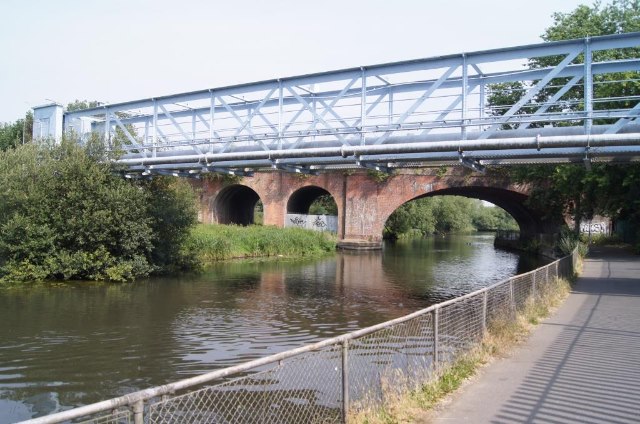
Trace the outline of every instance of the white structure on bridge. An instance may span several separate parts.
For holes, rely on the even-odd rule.
[[[246,173],[259,169],[271,168],[294,172],[313,173],[337,167],[356,166],[385,170],[396,167],[461,164],[481,171],[486,165],[536,162],[610,160],[634,160],[640,156],[640,125],[636,124],[640,108],[640,94],[636,91],[612,95],[608,87],[618,83],[637,88],[640,84],[640,33],[624,34],[506,48],[340,70],[144,99],[66,113],[61,121],[58,104],[35,109],[34,135],[59,137],[63,130],[73,130],[82,141],[97,133],[111,146],[125,152],[117,161],[128,166],[130,175],[171,174],[188,176],[206,172]]]

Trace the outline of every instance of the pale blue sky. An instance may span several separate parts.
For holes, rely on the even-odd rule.
[[[234,84],[357,66],[540,42],[539,36],[552,21],[551,13],[572,11],[577,5],[593,2],[576,0],[484,0],[480,1],[430,0],[326,0],[322,1],[282,0],[207,1],[203,0],[0,0],[0,122],[13,121],[31,107],[53,100],[65,104],[76,99],[97,100],[110,103]]]

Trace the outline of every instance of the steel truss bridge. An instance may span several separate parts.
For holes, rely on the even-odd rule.
[[[98,132],[110,145],[124,152],[116,162],[126,166],[128,176],[163,174],[192,176],[209,171],[246,175],[255,170],[276,169],[292,172],[312,173],[344,167],[362,167],[388,171],[396,167],[462,165],[481,171],[488,165],[571,162],[612,161],[632,161],[640,158],[640,33],[624,34],[506,48],[340,70],[145,99],[64,113],[64,131],[73,130],[81,141]]]

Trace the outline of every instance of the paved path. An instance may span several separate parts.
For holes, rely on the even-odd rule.
[[[617,249],[594,248],[585,262],[583,272],[572,293],[556,314],[536,328],[529,340],[508,358],[495,361],[481,372],[480,376],[455,395],[453,401],[434,414],[428,421],[442,423],[640,423],[640,259]]]

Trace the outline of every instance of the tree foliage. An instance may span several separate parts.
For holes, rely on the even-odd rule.
[[[418,234],[423,235],[470,232],[475,231],[517,230],[518,226],[514,219],[503,209],[496,207],[485,207],[480,200],[456,196],[438,196],[423,198],[408,202],[396,210],[388,219],[385,225],[385,237],[394,238],[407,234]]]
[[[554,21],[541,36],[544,41],[556,41],[640,31],[640,0],[615,0],[611,3],[603,6],[601,2],[595,2],[593,6],[580,5],[573,11],[566,13],[555,13],[553,17]],[[616,109],[634,107],[635,101],[631,99],[640,92],[639,72],[619,72],[593,76],[593,109]],[[613,49],[594,52],[592,60],[597,62],[635,58],[640,57],[640,47],[635,48]],[[567,110],[584,110],[584,98],[583,86],[578,84],[563,96],[564,101],[561,107]],[[569,79],[556,78],[550,85],[554,88],[542,90],[537,97],[538,104],[546,100],[566,83]],[[562,58],[554,56],[532,59],[530,66],[536,68],[558,65]],[[574,59],[574,63],[584,63],[583,54]],[[594,121],[595,124],[608,122],[604,121]]]
[[[101,150],[81,146],[64,139],[60,144],[52,147],[33,144],[25,145],[0,153],[0,281],[22,282],[47,279],[80,279],[125,281],[148,275],[152,272],[171,269],[181,259],[176,252],[196,218],[195,204],[183,182],[160,179],[149,183],[131,182],[116,174],[108,162],[100,161],[89,153]]]
[[[80,100],[76,99],[76,100],[68,104],[66,108],[66,112],[70,112],[94,108],[101,106],[103,103],[98,101]]]
[[[640,229],[640,204],[638,198],[640,191],[640,167],[634,164],[622,165],[593,164],[590,171],[581,165],[515,167],[511,172],[513,178],[519,182],[529,183],[532,190],[528,206],[543,212],[548,216],[571,216],[576,223],[576,232],[580,219],[589,219],[596,215],[604,215],[617,219],[629,220]],[[597,2],[591,6],[581,5],[571,12],[553,14],[553,23],[541,35],[546,42],[636,31],[640,31],[640,0],[615,0],[608,4]],[[640,73],[636,72],[594,75],[593,109],[613,109],[634,107],[637,100],[633,100],[640,92]],[[528,87],[521,83],[495,85],[488,99],[493,114],[500,115],[521,98]],[[564,95],[556,110],[575,111],[584,111],[584,96],[582,84],[577,84]],[[556,78],[543,90],[538,93],[533,102],[523,108],[522,113],[529,113],[547,100],[566,83],[568,79]],[[616,60],[640,57],[640,47],[594,52],[593,61]],[[552,56],[533,60],[528,65],[533,68],[556,66],[563,58]],[[582,125],[581,120],[571,123],[539,123],[531,126],[554,125]],[[607,119],[594,121],[595,125],[613,122]],[[573,63],[583,63],[584,59],[580,54]]]
[[[32,112],[28,112],[23,119],[19,119],[13,123],[0,123],[0,152],[10,148],[14,148],[22,144],[31,142],[32,138],[33,116]]]
[[[326,194],[320,196],[314,200],[309,209],[309,214],[318,215],[332,215],[336,216],[338,213],[337,206],[333,198],[330,194]]]

